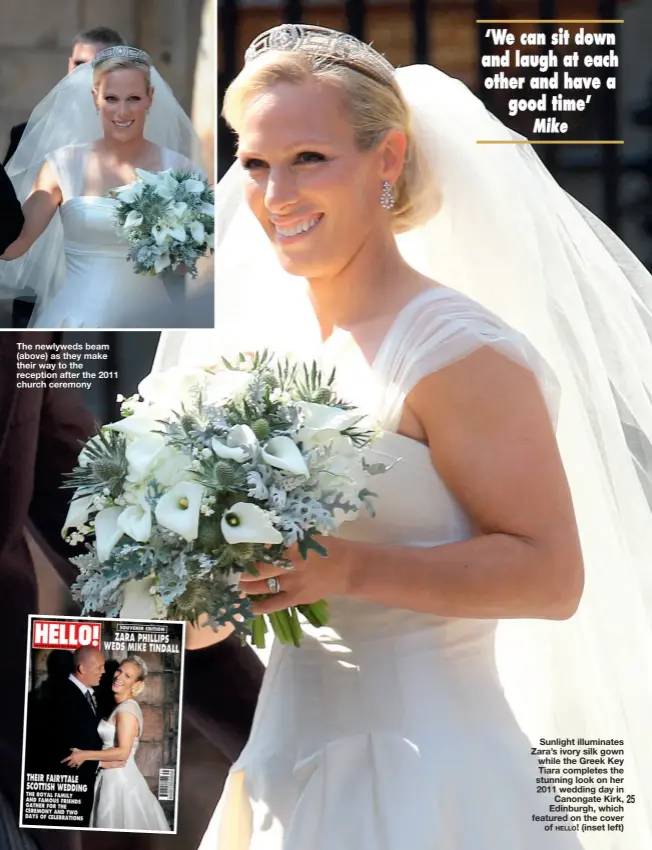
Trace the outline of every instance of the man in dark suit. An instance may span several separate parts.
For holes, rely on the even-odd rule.
[[[0,617],[0,680],[2,684],[2,722],[0,726],[0,794],[7,799],[17,818],[19,800],[28,614],[39,612],[35,568],[23,534],[26,526],[68,587],[75,580],[76,570],[67,559],[76,552],[60,538],[71,492],[60,489],[64,474],[76,466],[80,443],[96,433],[94,419],[78,393],[64,389],[17,388],[18,345],[49,344],[62,341],[61,335],[27,330],[22,332],[0,332],[0,600],[5,600]],[[233,637],[215,646],[187,652],[184,685],[184,739],[180,777],[182,795],[195,799],[183,776],[191,777],[196,765],[184,762],[184,751],[204,763],[207,789],[206,808],[193,811],[189,827],[201,837],[220,789],[222,768],[236,758],[248,736],[264,668],[253,652]],[[150,847],[175,848],[175,836],[115,835],[54,830],[28,830],[43,850],[72,850],[81,835],[89,836],[89,850],[143,850]],[[178,845],[184,849],[194,844],[194,839]]]
[[[12,184],[2,166],[0,166],[0,255],[19,237],[24,221],[21,205],[17,198]]]
[[[98,767],[98,761],[86,761],[78,768],[70,768],[61,763],[62,759],[70,756],[73,748],[96,751],[102,749],[102,740],[98,733],[99,716],[94,690],[99,684],[104,671],[104,657],[100,651],[90,646],[83,646],[73,653],[73,671],[55,696],[50,730],[52,735],[53,771],[57,773],[73,773],[76,781],[85,786],[87,790],[79,794],[81,804],[78,811],[84,820],[78,825],[89,826],[93,804],[95,779]]]
[[[71,55],[68,60],[68,73],[72,72],[78,66],[92,60],[99,51],[105,48],[125,44],[124,40],[120,34],[114,30],[103,26],[98,26],[77,35],[72,45]],[[15,152],[22,137],[26,126],[26,122],[12,128],[10,134],[10,144],[3,163],[6,165]]]

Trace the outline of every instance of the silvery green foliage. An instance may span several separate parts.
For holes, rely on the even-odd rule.
[[[132,262],[137,273],[145,275],[159,274],[166,269],[174,270],[184,265],[193,277],[197,277],[197,260],[213,249],[214,227],[214,193],[206,181],[197,175],[187,171],[169,170],[157,174],[137,170],[137,180],[129,187],[113,190],[108,194],[119,202],[114,216],[119,232],[130,245],[127,259]]]
[[[119,614],[122,602],[122,589],[126,582],[154,575],[156,599],[165,615],[194,622],[206,611],[214,627],[231,622],[239,632],[246,631],[249,603],[240,598],[233,576],[246,571],[255,574],[255,563],[271,563],[292,568],[285,556],[287,548],[298,543],[304,557],[308,550],[325,551],[314,538],[335,533],[342,514],[354,517],[362,510],[372,510],[371,492],[357,483],[366,467],[362,451],[374,435],[354,425],[338,433],[339,443],[334,439],[305,445],[297,437],[305,421],[303,402],[312,402],[341,410],[349,410],[333,392],[334,373],[326,380],[316,367],[309,369],[286,363],[275,363],[264,353],[248,359],[243,356],[235,364],[224,362],[225,370],[249,372],[250,380],[244,391],[219,405],[207,403],[199,391],[152,430],[163,435],[166,445],[185,459],[188,478],[205,487],[197,537],[190,542],[152,520],[152,531],[146,543],[123,536],[103,563],[98,562],[96,546],[91,542],[88,553],[74,559],[81,571],[72,591],[83,604],[83,613]],[[77,492],[98,495],[98,508],[123,504],[128,487],[125,436],[121,434],[95,439],[90,455],[87,447],[84,462],[70,475]],[[235,503],[254,503],[282,536],[282,544],[227,543],[220,523]],[[270,465],[262,454],[269,441],[279,436],[291,438],[304,459],[308,474],[300,475]],[[255,446],[243,460],[218,457],[213,440],[225,444],[235,426],[247,425],[256,437]],[[168,490],[156,479],[156,467],[146,483],[146,500],[154,516],[157,503]],[[331,473],[332,463],[345,457],[344,472]],[[340,457],[342,437],[349,452]],[[87,528],[91,537],[93,518],[89,518]]]

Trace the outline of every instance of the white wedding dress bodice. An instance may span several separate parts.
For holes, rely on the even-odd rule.
[[[90,144],[68,146],[54,151],[47,158],[62,191],[62,201],[59,210],[63,232],[63,247],[65,262],[65,273],[63,283],[53,297],[40,308],[34,323],[35,328],[106,328],[141,327],[149,315],[157,316],[164,315],[177,294],[171,283],[167,285],[163,277],[137,274],[127,259],[128,245],[118,232],[113,216],[118,202],[111,198],[85,194],[85,168]],[[197,171],[184,156],[169,150],[161,150],[162,170],[188,168]],[[183,290],[184,278],[179,275],[176,289]]]
[[[143,714],[136,700],[126,700],[117,707],[106,720],[102,719],[98,725],[98,733],[102,739],[104,751],[116,746],[116,721],[118,712],[126,712],[132,714],[138,721],[139,731],[133,743],[125,766],[100,769],[96,781],[93,807],[90,824],[94,828],[117,830],[143,830],[151,832],[168,832],[170,828],[164,813],[158,801],[150,789],[135,760],[143,728]]]
[[[572,832],[546,830],[533,816],[547,814],[552,795],[537,794],[538,765],[506,699],[497,668],[495,646],[496,621],[453,619],[365,603],[348,597],[329,599],[330,624],[321,630],[306,626],[307,637],[300,648],[273,644],[250,739],[231,773],[200,850],[484,850],[571,850],[580,846]],[[322,358],[338,367],[337,393],[383,423],[385,430],[368,454],[370,462],[395,462],[390,471],[372,478],[368,486],[377,494],[375,519],[365,515],[341,527],[341,536],[391,546],[431,547],[473,537],[473,525],[434,469],[427,446],[393,432],[398,423],[405,395],[423,376],[487,344],[535,371],[554,415],[555,383],[545,364],[523,338],[464,297],[441,286],[416,297],[396,318],[370,366],[348,334],[341,333],[323,348]]]

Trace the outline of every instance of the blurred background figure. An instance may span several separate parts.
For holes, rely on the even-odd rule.
[[[25,222],[21,206],[11,182],[2,166],[0,166],[0,255],[19,235]]]
[[[98,26],[78,34],[73,41],[71,54],[68,60],[68,73],[72,72],[77,66],[91,61],[99,51],[107,47],[126,44],[121,35],[116,31],[104,26]],[[23,122],[11,128],[10,137],[10,142],[5,159],[5,165],[15,152],[24,132],[27,122]]]
[[[563,117],[570,123],[567,139],[625,140],[626,145],[547,145],[534,148],[558,182],[618,234],[635,253],[652,268],[652,92],[646,88],[652,74],[652,62],[649,46],[652,41],[652,4],[647,0],[436,0],[351,0],[347,2],[294,0],[219,0],[218,89],[221,95],[241,69],[244,50],[258,33],[283,23],[302,22],[344,31],[372,44],[395,65],[431,64],[468,85],[501,120],[522,135],[532,138],[532,114],[509,117],[506,104],[513,91],[487,91],[482,85],[488,69],[481,67],[480,56],[488,51],[487,27],[475,24],[477,19],[625,19],[622,25],[581,24],[587,32],[604,29],[616,33],[619,69],[591,69],[591,75],[618,75],[617,91],[598,90],[585,112]],[[221,177],[232,162],[234,138],[220,117],[218,132],[218,170]],[[537,24],[522,24],[511,27],[513,33],[537,31]],[[558,25],[550,24],[541,31],[555,32]],[[549,48],[520,48],[546,52]],[[566,25],[572,33],[581,26]]]

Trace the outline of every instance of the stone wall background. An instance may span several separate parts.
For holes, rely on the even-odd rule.
[[[215,0],[61,0],[0,0],[0,161],[4,159],[11,127],[28,119],[31,110],[65,74],[72,41],[79,32],[101,24],[118,30],[129,44],[146,50],[186,111],[192,118],[204,144],[206,171],[213,172],[213,157],[215,82]]]

